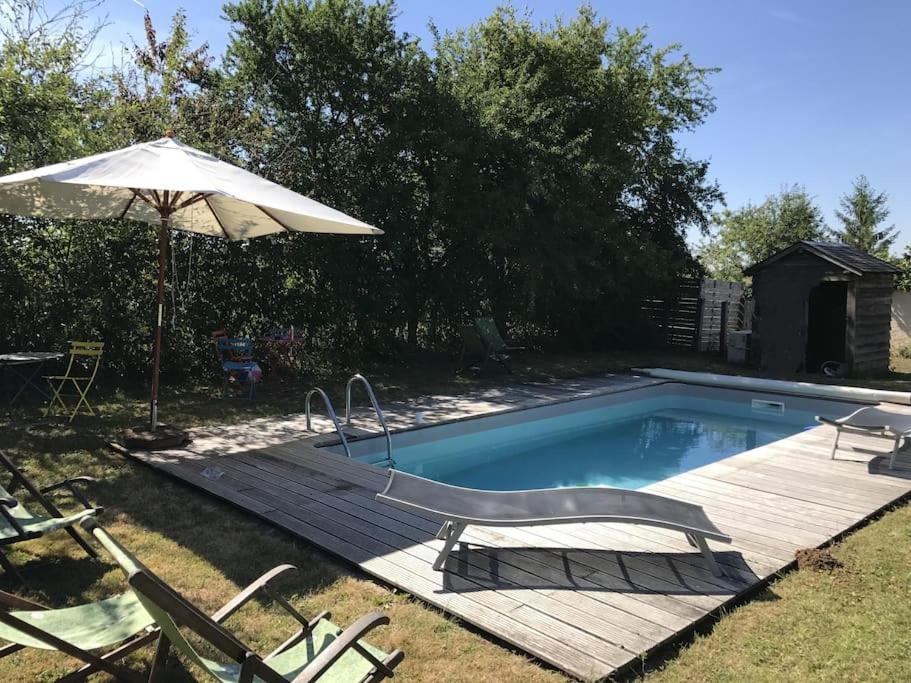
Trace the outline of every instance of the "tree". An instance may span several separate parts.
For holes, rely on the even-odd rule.
[[[678,46],[655,47],[643,30],[619,30],[585,6],[570,20],[539,24],[507,7],[462,30],[435,35],[432,52],[396,28],[396,4],[361,0],[235,0],[224,9],[231,26],[226,59],[217,66],[193,40],[179,12],[165,36],[146,18],[145,34],[114,73],[91,79],[84,71],[83,20],[67,21],[39,39],[0,40],[0,170],[17,170],[154,139],[172,127],[180,139],[384,229],[378,239],[282,235],[240,243],[172,233],[167,371],[197,376],[213,365],[204,345],[212,328],[253,335],[294,324],[316,362],[346,364],[367,354],[401,358],[400,344],[445,350],[458,340],[458,326],[488,312],[520,334],[554,339],[566,348],[631,342],[643,296],[663,294],[683,277],[701,273],[683,239],[688,226],[705,227],[721,191],[709,178],[707,162],[689,157],[680,145],[681,134],[700,125],[715,107],[707,84],[713,70],[695,65]],[[69,338],[104,337],[107,369],[145,376],[147,315],[154,276],[154,240],[149,226],[121,221],[82,223],[1,217],[0,240],[0,318],[17,322],[0,330],[0,346],[54,346]],[[39,8],[19,26],[42,24],[41,0],[0,0],[12,6]]]
[[[724,280],[737,281],[743,278],[743,269],[767,258],[776,252],[800,240],[819,240],[825,238],[827,231],[821,211],[803,187],[796,185],[770,196],[760,205],[749,204],[737,210],[727,209],[713,216],[709,238],[698,248],[698,258],[712,277]]]
[[[438,37],[435,45],[437,82],[463,112],[471,138],[470,151],[461,156],[464,204],[450,227],[460,268],[471,267],[477,298],[465,307],[490,310],[500,319],[521,318],[556,334],[564,345],[605,345],[629,335],[623,324],[635,320],[640,300],[649,291],[667,289],[693,267],[683,237],[686,226],[707,224],[709,206],[721,196],[717,186],[707,180],[707,164],[688,158],[675,141],[680,133],[698,126],[714,108],[706,81],[713,70],[698,67],[674,45],[655,49],[641,30],[614,29],[585,5],[571,21],[537,25],[508,7],[495,10],[490,17],[468,28]]]
[[[854,181],[851,193],[843,196],[840,203],[841,209],[836,211],[836,216],[843,226],[837,234],[843,243],[884,259],[889,257],[889,251],[898,236],[898,232],[895,226],[882,227],[882,223],[888,218],[890,212],[887,206],[888,198],[884,192],[875,192],[865,175],[861,175]]]

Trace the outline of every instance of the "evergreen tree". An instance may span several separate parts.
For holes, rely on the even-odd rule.
[[[897,237],[898,232],[894,225],[883,228],[882,224],[890,214],[887,204],[888,198],[884,192],[875,192],[865,175],[861,175],[854,183],[852,192],[843,196],[840,203],[841,209],[836,211],[836,215],[843,227],[838,233],[839,240],[847,245],[852,246],[880,258],[888,258],[890,249]]]

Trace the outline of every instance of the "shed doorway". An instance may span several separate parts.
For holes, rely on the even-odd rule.
[[[846,362],[847,287],[849,283],[841,282],[823,282],[811,290],[808,301],[807,338],[805,370],[812,373],[819,372],[822,364],[828,361]]]

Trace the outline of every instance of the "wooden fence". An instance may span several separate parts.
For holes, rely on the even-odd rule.
[[[724,353],[726,345],[726,332],[743,329],[751,329],[752,301],[743,299],[743,283],[707,279],[698,284],[682,284],[672,297],[646,299],[642,305],[641,310],[653,328],[659,343],[665,347]]]

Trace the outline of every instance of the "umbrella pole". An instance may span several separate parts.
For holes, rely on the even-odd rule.
[[[152,390],[150,412],[150,426],[152,432],[158,428],[158,401],[162,329],[165,283],[168,243],[169,217],[162,212],[159,230],[159,241],[156,322],[153,347],[152,380]]]

